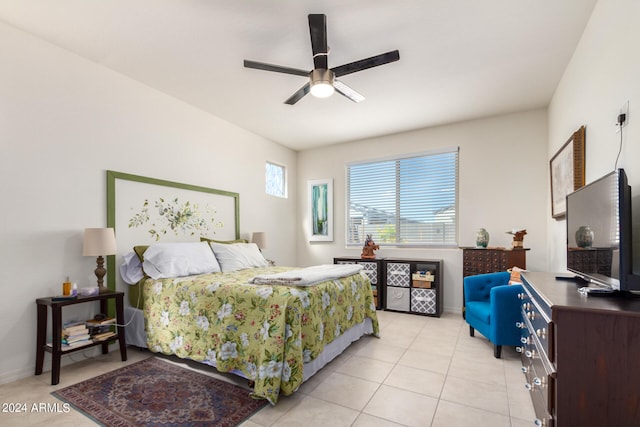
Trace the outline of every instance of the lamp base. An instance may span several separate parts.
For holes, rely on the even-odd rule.
[[[110,292],[110,291],[107,287],[103,286],[99,286],[98,288],[99,292],[99,294],[102,294]]]

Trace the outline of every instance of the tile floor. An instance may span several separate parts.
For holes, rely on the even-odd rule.
[[[276,407],[267,406],[244,423],[242,427],[333,426],[372,427],[383,426],[421,426],[442,427],[471,426],[502,426],[521,427],[533,425],[534,413],[520,368],[519,355],[511,348],[503,348],[503,359],[494,359],[492,345],[477,332],[474,338],[469,337],[468,327],[459,314],[444,313],[441,319],[383,311],[378,311],[382,338],[364,337],[303,385],[295,395],[281,397]],[[0,386],[1,402],[44,403],[60,403],[50,392],[122,366],[118,351],[63,367],[60,385],[51,387],[49,372]],[[68,413],[0,413],[0,425],[14,426],[79,426],[95,424],[82,414],[72,410]],[[153,355],[130,347],[127,364]],[[70,355],[76,360],[82,359],[82,351]]]

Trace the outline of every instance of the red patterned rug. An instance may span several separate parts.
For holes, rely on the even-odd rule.
[[[268,404],[266,400],[257,400],[249,397],[249,391],[233,384],[175,365],[157,358],[152,357],[65,388],[59,389],[51,394],[68,403],[95,421],[105,426],[131,427],[136,426],[214,426],[223,427],[237,425]]]

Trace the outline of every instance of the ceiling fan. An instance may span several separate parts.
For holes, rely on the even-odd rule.
[[[248,60],[244,60],[244,67],[308,77],[309,81],[284,102],[292,106],[309,92],[316,97],[328,97],[336,91],[354,102],[359,102],[365,100],[363,96],[336,78],[342,76],[399,60],[399,51],[396,50],[329,69],[328,62],[329,48],[327,44],[326,18],[324,14],[309,14],[308,18],[314,65],[314,69],[310,71],[275,65]]]

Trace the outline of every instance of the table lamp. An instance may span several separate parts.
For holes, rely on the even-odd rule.
[[[104,277],[106,273],[104,266],[104,260],[103,256],[112,255],[116,255],[116,244],[114,228],[86,228],[84,232],[83,247],[83,256],[97,256],[97,267],[94,272],[97,278],[97,282],[100,294],[109,291],[104,285]]]
[[[253,232],[252,235],[252,243],[255,243],[261,251],[267,247],[266,240],[266,233],[264,232]]]

